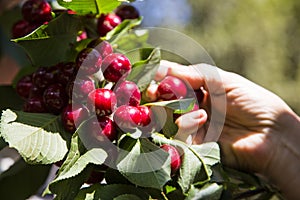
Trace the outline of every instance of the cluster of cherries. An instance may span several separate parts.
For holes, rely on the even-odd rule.
[[[12,27],[12,38],[16,38],[23,37],[27,35],[43,24],[47,24],[53,17],[54,14],[60,11],[52,10],[51,5],[45,0],[28,0],[24,2],[21,8],[22,15],[22,19],[18,20]],[[133,6],[129,4],[122,4],[113,12],[106,14],[101,14],[97,19],[97,30],[100,37],[104,36],[118,25],[125,19],[134,19],[139,18],[140,15],[137,9]],[[69,14],[76,14],[76,12],[69,10],[65,10]]]
[[[150,106],[141,105],[141,93],[138,86],[134,82],[126,80],[132,68],[130,61],[125,55],[119,53],[115,53],[110,43],[99,39],[95,39],[88,44],[86,48],[79,52],[76,58],[75,62],[67,62],[59,63],[53,66],[41,67],[34,72],[21,78],[16,85],[16,92],[25,100],[23,108],[24,112],[43,113],[51,113],[57,115],[61,115],[61,119],[64,129],[73,134],[83,121],[87,120],[87,132],[93,135],[99,140],[108,140],[112,142],[116,141],[119,132],[134,132],[137,128],[143,132],[148,133],[157,129],[155,121],[155,116]],[[113,13],[103,14],[97,20],[97,28],[100,36],[104,36],[119,24],[125,19],[134,19],[139,17],[138,11],[132,6],[128,4],[122,4]],[[157,86],[157,99],[165,101],[186,98],[191,94],[186,84],[181,80],[175,77],[167,76]],[[22,6],[23,21],[28,21],[32,24],[40,25],[52,19],[50,4],[43,0],[29,0]],[[176,148],[168,144],[165,144],[160,147],[171,155],[171,170],[173,175],[180,168],[181,162],[180,154]],[[99,182],[103,176],[102,172],[94,171],[87,183],[92,183]],[[19,31],[16,27],[14,37],[19,37],[24,35],[16,35],[23,31]],[[198,102],[203,98],[203,93],[200,92],[200,100],[198,95]],[[199,108],[196,103],[194,110]]]
[[[23,4],[21,9],[22,15],[22,19],[21,19],[14,24],[12,30],[12,36],[13,38],[17,38],[22,37],[30,33],[41,25],[49,22],[52,18],[52,9],[50,4],[45,0],[28,0]]]

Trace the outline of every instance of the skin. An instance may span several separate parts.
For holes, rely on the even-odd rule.
[[[300,166],[300,119],[282,99],[273,93],[235,73],[228,72],[216,67],[204,64],[200,64],[189,66],[185,66],[166,61],[162,61],[155,78],[157,81],[162,80],[164,76],[171,75],[180,78],[190,84],[194,89],[198,89],[202,87],[208,92],[210,96],[202,105],[203,109],[186,114],[176,120],[179,129],[176,138],[185,141],[192,135],[192,142],[197,144],[211,140],[218,140],[220,144],[222,155],[222,162],[226,165],[241,170],[258,173],[263,176],[273,184],[279,188],[286,199],[298,199],[300,195],[300,190],[296,189],[300,182],[299,172]],[[212,110],[216,113],[225,118],[224,123],[220,120],[212,121],[209,117]],[[146,92],[150,99],[155,100],[156,91],[152,88]],[[221,134],[216,134],[219,129]]]

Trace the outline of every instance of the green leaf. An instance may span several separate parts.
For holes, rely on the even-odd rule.
[[[210,180],[210,170],[203,160],[203,157],[190,146],[185,143],[182,142],[177,140],[171,140],[166,138],[162,135],[161,134],[153,133],[151,136],[154,142],[160,144],[158,145],[165,144],[169,144],[181,149],[182,153],[182,163],[179,172],[178,183],[184,193],[188,192],[192,184],[202,184]]]
[[[78,14],[82,15],[89,14],[93,14],[108,13],[114,10],[121,2],[117,0],[57,0],[58,3],[62,6],[66,8],[70,9],[74,11]]]
[[[79,137],[77,131],[73,136],[72,138],[70,150],[65,162],[63,164],[60,169],[56,178],[52,183],[58,182],[58,181],[70,178],[75,176],[82,172],[85,167],[89,164],[92,164],[99,165],[103,164],[106,158],[107,158],[107,154],[103,149],[99,148],[93,148],[89,150],[85,151],[83,150],[84,148],[82,143]]]
[[[0,189],[1,199],[26,199],[37,192],[39,188],[43,185],[47,178],[51,167],[50,165],[30,165],[25,163],[23,159],[20,159],[13,164],[7,171],[3,172],[0,176]]]
[[[204,143],[200,145],[192,145],[191,148],[200,155],[203,161],[206,165],[208,165],[212,166],[218,163],[220,163],[220,150],[219,145],[215,142],[207,142],[209,143]]]
[[[138,199],[147,200],[151,198],[150,196],[141,189],[130,185],[119,184],[103,185],[97,184],[95,184],[91,186],[90,187],[81,189],[77,196],[76,196],[75,200],[105,200],[120,199],[124,199],[124,197],[135,197],[132,199]],[[132,198],[128,198],[126,199],[130,199]]]
[[[130,152],[125,152],[126,155],[121,155],[121,158],[123,158],[117,165],[118,170],[132,183],[144,187],[150,187],[160,189],[164,186],[166,182],[170,180],[170,159],[169,154],[155,145],[151,142],[146,139],[139,139]]]
[[[77,33],[82,29],[83,25],[80,18],[73,15],[63,14],[52,20],[47,24],[41,26],[29,35],[24,37],[12,40],[12,41],[16,42],[24,48],[32,62],[34,66],[49,66],[65,61],[70,61],[72,50],[70,47],[76,43]]]
[[[23,100],[18,96],[14,88],[11,86],[5,85],[7,86],[1,85],[0,88],[0,94],[4,94],[3,95],[0,99],[0,110],[3,110],[8,108],[12,109],[19,110],[21,109],[23,104]],[[0,115],[1,117],[1,112]]]
[[[187,98],[189,99],[185,99],[173,100],[167,101],[151,102],[144,105],[151,106],[160,106],[169,108],[175,111],[174,112],[174,113],[179,114],[183,114],[192,110],[194,106],[195,100],[194,98]]]
[[[49,185],[46,191],[45,190],[44,194],[48,194],[49,193],[48,189],[49,190],[54,194],[56,195],[55,200],[59,200],[74,199],[78,193],[84,182],[86,181],[92,170],[92,167],[89,165],[88,167],[84,169],[81,173],[74,177],[66,179],[59,181],[54,184]]]
[[[128,34],[131,29],[141,24],[142,20],[142,17],[141,17],[137,19],[127,19],[123,21],[122,22],[122,23],[115,27],[115,28],[108,32],[104,38],[105,40],[109,40],[112,45],[117,45],[119,40],[125,35]]]
[[[58,196],[57,199],[74,199],[78,192],[81,186],[84,182],[89,174],[91,170],[88,164],[93,164],[100,165],[104,162],[108,154],[103,150],[99,148],[94,148],[87,151],[78,134],[79,131],[82,131],[82,126],[80,126],[78,130],[73,134],[71,142],[71,146],[69,152],[65,161],[59,170],[56,178],[50,183],[49,188],[50,191]],[[67,194],[66,191],[71,191]]]
[[[167,107],[165,107],[166,115],[167,115],[166,117],[166,121],[163,126],[162,128],[162,132],[165,136],[169,138],[175,136],[178,130],[178,126],[174,123],[173,114],[173,110]]]
[[[149,46],[149,44],[147,44],[147,39],[148,41],[149,34],[147,30],[133,30],[126,34],[125,34],[121,37],[115,42],[116,46],[116,51],[124,52],[128,58],[129,58],[132,63],[141,60],[140,57],[139,52],[134,51],[137,49],[143,48],[143,49]],[[132,57],[131,54],[134,54]],[[151,51],[153,50],[152,48]],[[145,59],[144,57],[145,60],[148,56]]]
[[[130,200],[128,199],[133,200],[141,200],[141,198],[133,194],[124,194],[122,195],[121,195],[117,197],[114,198],[114,200]]]
[[[96,0],[96,2],[98,9],[100,12],[101,13],[109,13],[111,12],[122,3],[121,2],[120,0]]]
[[[148,86],[153,79],[158,69],[161,57],[160,56],[160,50],[157,48],[155,48],[147,59],[134,63],[132,67],[131,73],[128,75],[127,80],[137,83],[138,87],[139,87],[140,91],[144,91]]]
[[[56,116],[48,114],[34,113],[28,113],[16,111],[14,112],[8,109],[3,112],[1,118],[0,131],[1,135],[10,147],[16,148],[26,162],[34,164],[48,164],[56,162],[62,159],[65,155],[67,151],[67,143],[62,137],[59,132],[63,131],[61,125],[60,121],[60,116]]]
[[[210,183],[205,185],[201,188],[195,188],[193,185],[191,188],[186,199],[187,200],[200,200],[202,199],[219,200],[221,197],[223,189],[223,186],[219,185],[215,183]]]

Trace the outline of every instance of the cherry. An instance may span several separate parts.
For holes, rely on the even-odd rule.
[[[113,113],[116,108],[117,102],[116,96],[114,92],[108,89],[100,88],[94,90],[88,94],[87,103],[87,105],[90,111],[95,111],[96,115],[100,117],[103,116],[107,116]]]
[[[178,78],[171,76],[167,76],[159,84],[157,89],[159,98],[165,100],[172,100],[184,98],[187,94],[187,88],[184,82]]]
[[[99,142],[107,141],[108,138],[111,141],[115,140],[117,137],[116,125],[115,124],[111,119],[105,116],[101,116],[103,117],[95,117],[91,118],[88,122],[88,131],[86,131],[92,134],[92,135],[96,137]]]
[[[152,112],[150,108],[146,106],[142,105],[137,107],[139,110],[141,114],[141,121],[140,125],[142,126],[146,126],[150,124],[152,116]]]
[[[45,90],[38,87],[35,85],[33,85],[30,89],[29,94],[30,99],[32,97],[42,96],[44,91]]]
[[[101,57],[102,55],[102,58],[104,58],[110,54],[113,53],[113,49],[110,43],[106,41],[102,41],[102,39],[100,43],[100,40],[98,40],[99,43],[93,47],[100,53]],[[95,43],[97,43],[96,41]]]
[[[116,86],[115,92],[116,94],[118,106],[124,105],[137,106],[140,104],[141,96],[141,95],[140,91],[138,87],[134,82],[125,80]]]
[[[76,126],[79,126],[81,122],[83,122],[88,116],[88,110],[85,105],[81,104],[68,104],[63,110],[61,115],[62,121],[63,127],[64,125],[65,130],[71,133],[74,133],[76,129]]]
[[[56,81],[56,75],[58,71],[57,72],[57,68],[53,67],[50,68],[46,67],[40,67],[34,72],[32,76],[33,84],[39,88],[43,89],[45,88]]]
[[[76,60],[77,69],[80,70],[79,74],[87,75],[91,75],[99,71],[102,63],[102,58],[98,51],[94,49],[90,48],[85,48],[78,53]]]
[[[106,35],[109,31],[113,30],[116,26],[120,24],[122,20],[121,19],[120,17],[113,13],[110,13],[105,15],[103,14],[98,18],[97,27],[98,32],[101,37]]]
[[[23,106],[23,111],[27,112],[36,113],[45,113],[47,111],[44,104],[43,99],[41,96],[36,96],[38,97],[34,97],[27,99]]]
[[[168,152],[171,158],[171,172],[172,174],[176,173],[176,171],[180,168],[181,164],[181,160],[180,155],[178,151],[174,146],[167,144],[163,144],[163,145],[159,147],[161,148],[167,152]]]
[[[76,71],[76,64],[73,62],[68,62],[66,63],[61,63],[57,64],[58,70],[59,68],[59,73],[57,75],[57,81],[63,85],[66,85],[70,80],[74,78]]]
[[[72,98],[72,100],[80,102],[81,101],[86,101],[88,94],[94,90],[95,90],[95,84],[93,80],[91,78],[87,77],[79,77],[81,78],[77,78],[73,81],[72,79],[67,85],[67,92],[70,98]]]
[[[85,181],[86,184],[94,184],[99,183],[104,179],[104,175],[105,173],[101,171],[99,171],[93,170],[90,175],[88,179],[88,180]]]
[[[52,11],[50,4],[45,0],[27,0],[23,5],[21,9],[22,13],[24,19],[30,22],[37,22],[42,24],[42,23],[50,21],[52,19],[52,15],[51,11]]]
[[[101,67],[101,69],[106,80],[113,82],[117,82],[118,81],[122,78],[124,78],[130,73],[131,69],[131,64],[129,60],[125,55],[117,53],[113,53],[109,55],[103,60],[103,63]]]
[[[110,54],[113,53],[113,48],[110,43],[106,41],[101,39],[102,38],[97,38],[93,40],[86,46],[89,48],[93,48],[97,50],[100,54],[103,59]]]
[[[123,105],[119,107],[118,107],[115,112],[113,116],[113,118],[118,127],[125,131],[127,131],[131,130],[135,128],[141,124],[141,114],[140,110],[136,107],[132,106]]]
[[[23,37],[34,31],[39,25],[38,24],[30,23],[27,21],[22,19],[22,20],[17,21],[12,27],[12,38],[16,38]]]
[[[118,15],[122,20],[129,19],[134,19],[139,18],[140,15],[138,10],[133,6],[129,4],[123,4],[118,7],[117,8],[115,12],[117,16]]]
[[[43,94],[43,99],[46,107],[48,111],[54,114],[58,114],[61,112],[68,102],[68,97],[65,90],[64,86],[61,85],[61,84],[55,83],[57,84],[53,84],[46,88]]]
[[[33,86],[32,80],[32,76],[30,75],[28,75],[23,77],[17,82],[16,87],[16,91],[19,96],[26,99],[29,97],[31,87]]]

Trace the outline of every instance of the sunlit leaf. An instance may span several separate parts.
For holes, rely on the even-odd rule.
[[[67,142],[63,138],[59,132],[64,132],[59,120],[60,120],[60,117],[55,115],[45,114],[27,113],[8,110],[3,111],[1,118],[0,131],[1,135],[10,147],[16,148],[26,162],[36,164],[48,164],[56,162],[60,160],[64,157],[67,152]]]

